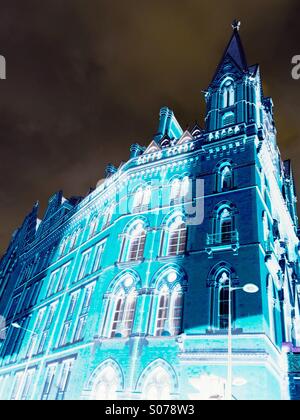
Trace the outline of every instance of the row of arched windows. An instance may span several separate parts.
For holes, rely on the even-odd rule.
[[[141,394],[143,400],[164,400],[173,399],[178,392],[178,379],[173,367],[163,359],[157,359],[146,367],[137,380],[135,392]],[[120,399],[122,391],[124,390],[124,375],[119,364],[112,359],[108,359],[99,365],[92,374],[87,386],[91,399],[100,400],[115,400]]]
[[[168,247],[163,244],[161,251],[161,255],[178,255],[184,251],[186,236],[185,222],[178,217],[167,226],[164,232],[164,240],[168,242]],[[146,238],[146,228],[139,223],[136,226],[126,232],[125,236],[132,239],[130,250],[124,248],[125,243],[123,243],[123,252],[128,254],[128,261],[141,259]],[[99,232],[107,228],[111,223],[116,207],[112,204],[108,206],[103,214],[93,214],[88,225],[88,238],[92,238]],[[234,185],[234,180],[232,163],[227,161],[219,164],[216,170],[216,188],[218,192],[223,192],[231,190]],[[174,205],[180,202],[186,198],[191,190],[190,179],[187,175],[181,178],[174,178],[170,184],[170,191],[169,195],[170,205]],[[144,209],[149,208],[152,195],[152,188],[149,184],[143,187],[140,185],[133,195],[133,212],[140,212]],[[63,256],[67,253],[72,251],[79,245],[79,241],[82,235],[83,227],[79,227],[73,233],[62,240],[59,250],[59,255]]]
[[[148,209],[152,201],[155,208],[158,204],[158,195],[153,193],[156,189],[155,185],[152,186],[147,184],[144,186],[139,186],[133,193],[132,212],[140,212]],[[166,190],[163,186],[163,192],[168,194],[169,200],[169,204],[172,205],[179,203],[185,199],[188,195],[189,191],[191,191],[191,180],[188,176],[184,176],[180,178],[177,177],[172,179],[168,185]]]
[[[162,227],[162,239],[161,243],[160,256],[177,256],[183,254],[186,248],[187,233],[187,229],[184,217],[182,214],[178,213],[170,217]],[[146,241],[148,226],[144,219],[139,219],[130,224],[123,235],[123,239],[121,249],[120,261],[122,262],[129,261],[127,262],[141,260],[144,256],[144,252]]]
[[[156,283],[156,287],[152,291],[149,317],[150,319],[148,334],[152,336],[159,336],[168,335],[175,336],[181,333],[182,329],[183,299],[184,292],[183,275],[172,269],[166,269],[159,277]],[[102,335],[105,337],[127,337],[131,335],[134,328],[137,302],[139,290],[139,284],[136,276],[130,273],[126,273],[118,280],[106,298],[105,311],[105,316],[102,329]]]

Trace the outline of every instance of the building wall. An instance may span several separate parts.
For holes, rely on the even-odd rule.
[[[99,398],[144,399],[225,398],[228,361],[228,284],[237,289],[232,292],[233,332],[233,397],[237,399],[287,399],[296,395],[294,390],[290,395],[285,346],[292,350],[299,345],[298,245],[294,187],[290,163],[281,161],[277,145],[271,100],[263,97],[258,66],[246,67],[236,27],[230,42],[205,96],[207,104],[206,129],[194,127],[183,133],[172,111],[167,108],[161,109],[158,133],[147,149],[133,144],[129,161],[118,168],[108,165],[105,180],[84,198],[74,197],[66,200],[60,191],[51,197],[43,219],[39,221],[37,203],[14,235],[7,251],[0,264],[0,311],[8,325],[0,349],[0,397],[4,399],[95,399]],[[260,288],[256,294],[245,294],[242,288],[250,283]],[[123,322],[116,318],[117,309],[123,316]]]

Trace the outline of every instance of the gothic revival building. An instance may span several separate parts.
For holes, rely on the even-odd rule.
[[[136,144],[131,147],[130,159],[119,167],[108,165],[105,180],[86,196],[65,199],[60,191],[51,197],[43,219],[39,220],[37,203],[14,235],[0,265],[0,313],[6,321],[1,333],[0,362],[0,395],[2,399],[223,399],[230,389],[230,399],[282,399],[299,398],[300,364],[296,354],[300,352],[299,275],[296,200],[291,163],[281,160],[277,144],[272,99],[264,96],[259,65],[248,65],[239,34],[238,22],[233,25],[233,34],[205,95],[207,108],[204,129],[197,125],[183,132],[171,109],[161,109],[158,132],[146,148]]]

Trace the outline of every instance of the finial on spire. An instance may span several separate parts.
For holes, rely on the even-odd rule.
[[[237,19],[235,19],[232,23],[232,28],[235,30],[239,31],[241,24],[241,22]]]

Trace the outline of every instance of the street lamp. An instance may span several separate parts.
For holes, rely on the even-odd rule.
[[[259,288],[255,284],[249,283],[241,287],[232,287],[231,282],[231,278],[226,275],[221,277],[224,284],[220,287],[224,288],[228,288],[228,356],[227,377],[226,396],[226,400],[232,400],[232,390],[233,382],[232,378],[233,374],[232,355],[232,310],[231,306],[232,298],[232,292],[234,291],[241,290],[249,294],[254,294],[258,292]]]
[[[33,331],[28,329],[21,326],[17,323],[12,323],[11,326],[16,329],[21,329],[28,332],[32,333],[34,335],[38,335],[37,333]]]

